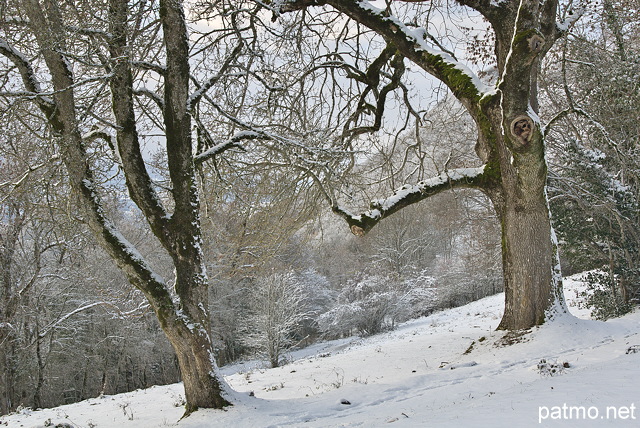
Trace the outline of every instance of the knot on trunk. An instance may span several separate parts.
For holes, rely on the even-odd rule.
[[[533,135],[534,124],[532,119],[528,116],[524,115],[520,115],[513,120],[510,127],[511,133],[515,140],[523,146],[526,146],[530,142]]]
[[[528,41],[530,50],[534,53],[538,53],[542,51],[543,46],[545,42],[544,38],[537,34],[534,34]]]
[[[364,236],[365,234],[365,230],[361,227],[356,225],[352,225],[351,227],[351,231],[353,235],[360,237]]]

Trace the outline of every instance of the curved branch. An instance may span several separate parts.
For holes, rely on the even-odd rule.
[[[383,86],[377,95],[377,101],[375,106],[371,106],[365,102],[365,98],[371,90],[375,90],[379,82],[381,73],[380,69],[383,64],[379,64],[372,69],[374,65],[380,58],[375,61],[367,71],[366,75],[369,86],[365,89],[361,95],[358,108],[351,116],[344,126],[343,136],[354,137],[369,132],[374,132],[379,130],[382,124],[382,120],[385,109],[386,99],[388,94],[401,86],[401,78],[405,72],[405,68],[402,56],[396,55],[391,60],[390,66],[395,70],[390,77],[390,82]],[[367,126],[362,126],[349,129],[350,124],[357,121],[363,112],[373,109],[374,117],[374,124]]]
[[[155,64],[145,61],[131,61],[131,65],[136,68],[153,71],[157,73],[158,75],[162,76],[166,76],[166,66],[162,65]]]
[[[353,234],[357,236],[362,236],[372,229],[378,222],[405,207],[416,203],[446,190],[457,188],[469,188],[484,189],[491,178],[491,168],[487,165],[476,168],[464,168],[447,171],[435,177],[422,181],[415,185],[406,185],[398,189],[389,197],[372,201],[369,210],[359,215],[355,215],[336,204],[332,208],[333,212],[344,218],[348,223]]]
[[[141,89],[134,90],[133,93],[135,95],[148,97],[152,101],[159,107],[161,111],[164,109],[164,100],[162,96],[156,92],[151,90],[147,88],[139,88]]]

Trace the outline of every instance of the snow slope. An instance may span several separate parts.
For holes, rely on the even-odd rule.
[[[42,427],[65,423],[73,427],[178,427],[189,428],[222,427],[516,427],[551,426],[568,427],[601,426],[640,427],[640,378],[640,353],[625,353],[634,345],[640,345],[640,311],[606,323],[588,320],[588,312],[575,307],[576,289],[582,285],[574,278],[565,282],[565,291],[573,316],[566,316],[518,337],[494,331],[500,320],[504,296],[498,295],[403,324],[395,331],[365,339],[353,338],[319,344],[292,354],[293,362],[278,369],[264,369],[259,362],[248,363],[222,368],[227,380],[236,391],[236,405],[224,411],[202,410],[180,421],[183,390],[180,384],[152,388],[135,392],[92,399],[76,404],[0,417],[0,426],[19,427]],[[555,375],[549,374],[551,366],[558,367]],[[516,342],[507,347],[503,342]]]

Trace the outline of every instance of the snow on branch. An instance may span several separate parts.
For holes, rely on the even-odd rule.
[[[155,72],[159,75],[164,76],[167,70],[165,65],[160,65],[145,61],[131,61],[131,64],[133,67],[145,70],[150,70]]]
[[[47,165],[49,163],[47,162],[41,163],[36,165],[30,166],[27,169],[18,180],[14,181],[10,180],[4,182],[0,182],[0,188],[8,186],[19,187],[28,177],[31,173]],[[55,154],[50,158],[49,162],[51,162],[59,159],[59,155]]]
[[[85,177],[81,182],[81,191],[84,195],[85,201],[88,205],[87,214],[92,217],[88,222],[92,228],[100,231],[99,237],[103,240],[102,244],[126,275],[131,283],[145,294],[149,301],[163,302],[163,310],[169,310],[172,306],[167,286],[163,278],[155,272],[135,246],[117,229],[115,224],[106,216],[93,181]],[[153,295],[153,299],[148,297]]]
[[[106,132],[104,127],[95,127],[88,132],[82,135],[82,139],[86,142],[90,142],[99,139],[103,139],[111,144],[112,136]]]
[[[55,154],[46,162],[35,165],[30,165],[20,178],[14,181],[12,180],[8,180],[0,183],[0,188],[11,186],[12,187],[0,201],[0,203],[3,203],[11,197],[14,190],[15,190],[21,186],[33,172],[38,170],[52,162],[59,160],[59,154]]]
[[[49,97],[42,95],[42,89],[40,83],[37,78],[34,70],[30,62],[27,57],[8,43],[4,38],[0,38],[0,53],[12,61],[19,71],[24,85],[27,91],[31,93],[32,96],[36,96],[38,101],[45,107],[51,109],[54,105],[53,100]]]
[[[594,118],[585,110],[581,107],[573,104],[571,107],[560,112],[550,120],[543,130],[545,138],[548,135],[555,123],[565,118],[570,114],[575,114],[584,118],[604,137],[604,141],[621,157],[625,157],[618,144],[611,136],[605,126],[600,122]]]
[[[331,209],[337,214],[344,218],[349,225],[353,234],[360,237],[365,234],[381,220],[403,208],[446,190],[456,188],[481,188],[487,172],[487,165],[476,168],[463,168],[446,171],[435,177],[420,182],[415,185],[406,185],[396,190],[389,198],[373,200],[370,204],[370,209],[359,215],[355,215],[335,204]]]
[[[94,126],[94,128],[88,132],[82,135],[82,140],[88,143],[100,139],[107,143],[117,161],[118,165],[122,166],[123,162],[117,147],[117,139],[112,137],[112,135],[108,133],[104,127],[100,127]]]
[[[39,91],[39,84],[36,91],[27,91],[5,92],[0,93],[1,96],[10,97],[19,97],[34,98],[38,100],[41,100],[48,105],[54,103],[50,97],[56,94],[64,92],[93,82],[109,80],[113,75],[111,74],[96,76],[80,80],[62,89],[54,91],[42,92]]]
[[[288,0],[281,3],[280,11],[285,12],[303,9],[309,6],[327,4],[373,30],[395,45],[403,56],[407,57],[448,86],[459,99],[464,100],[479,99],[486,94],[493,92],[493,88],[485,85],[475,73],[464,64],[456,60],[451,54],[439,49],[434,48],[428,44],[424,28],[412,29],[396,17],[388,15],[385,11],[374,6],[368,1],[364,0],[354,1],[332,0],[321,1],[315,0]]]
[[[152,100],[162,111],[164,108],[164,98],[158,93],[147,88],[142,87],[133,91],[134,94],[140,96],[144,96]]]
[[[66,26],[66,29],[71,32],[90,36],[97,36],[107,40],[113,39],[113,35],[109,32],[93,28],[89,28],[73,26]]]
[[[290,138],[276,134],[271,133],[260,128],[252,125],[228,113],[207,94],[205,92],[204,97],[208,103],[218,111],[222,117],[226,118],[234,124],[246,130],[246,132],[251,132],[257,134],[253,139],[260,139],[266,141],[273,141],[286,146],[290,146],[301,150],[302,151],[313,155],[319,152],[331,152],[332,149],[323,148],[317,149],[310,145],[305,144],[292,138]],[[313,163],[313,162],[299,155],[298,158],[303,159],[308,163]]]
[[[585,7],[579,6],[574,9],[570,9],[567,13],[566,17],[561,21],[556,24],[558,29],[561,34],[568,32],[579,19],[583,16],[586,11]]]
[[[227,57],[218,72],[201,85],[197,85],[198,89],[194,93],[189,96],[187,103],[188,111],[192,111],[195,107],[195,106],[209,89],[215,85],[222,77],[230,66],[232,62],[237,58],[241,51],[243,46],[241,41],[234,49],[231,54]]]
[[[222,143],[217,144],[194,157],[194,162],[198,164],[203,162],[232,148],[239,148],[241,147],[239,143],[246,140],[267,139],[268,137],[259,133],[251,131],[241,131]]]
[[[132,317],[149,309],[150,305],[146,303],[142,303],[132,310],[124,312],[116,305],[110,302],[100,301],[102,302],[96,302],[84,305],[77,308],[64,315],[55,321],[46,326],[40,334],[39,334],[37,339],[41,339],[47,336],[47,335],[61,324],[70,318],[82,312],[96,307],[101,306],[113,309],[117,318],[122,319],[129,317]]]

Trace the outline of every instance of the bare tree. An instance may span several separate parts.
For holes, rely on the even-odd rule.
[[[181,1],[135,2],[120,0],[61,3],[50,0],[31,0],[23,2],[10,2],[3,18],[0,52],[12,64],[5,73],[5,96],[24,102],[26,97],[36,104],[52,130],[68,173],[70,185],[80,202],[79,216],[126,275],[129,281],[144,293],[177,355],[185,388],[188,413],[199,407],[222,407],[230,403],[224,395],[225,386],[216,369],[209,331],[209,315],[207,311],[207,277],[203,261],[192,131],[192,115],[196,105],[215,81],[214,77],[194,89],[191,83],[189,42],[185,12]],[[145,216],[152,231],[172,261],[175,269],[175,294],[164,278],[158,274],[108,217],[102,199],[100,162],[110,162],[111,166],[123,170],[129,195]],[[170,174],[169,205],[159,194],[145,163],[139,130],[140,126],[159,128],[166,147],[166,164]],[[144,83],[134,84],[135,79],[145,82],[162,80],[162,95],[145,87]],[[152,100],[155,105],[138,108],[135,93]],[[160,119],[139,121],[139,115],[147,115],[152,107]],[[116,152],[109,159],[109,146]]]
[[[38,286],[56,275],[55,262],[62,252],[65,242],[56,229],[54,220],[56,209],[52,206],[60,194],[55,182],[62,180],[57,157],[46,150],[39,149],[38,142],[27,137],[21,127],[7,124],[0,140],[0,356],[0,413],[11,411],[21,404],[24,386],[20,379],[30,378],[40,380],[40,376],[28,370],[21,374],[25,351],[25,337],[24,332],[33,328],[32,323],[22,318],[22,313],[31,305]],[[23,124],[32,124],[26,117]]]
[[[66,175],[56,148],[48,143],[46,132],[39,136],[27,131],[45,128],[26,108],[16,106],[1,117],[5,125],[0,141],[0,215],[0,279],[0,413],[14,411],[19,406],[37,407],[53,406],[97,395],[105,386],[108,394],[150,385],[146,382],[175,382],[178,378],[173,355],[166,340],[157,340],[158,330],[140,292],[131,289],[125,278],[97,246],[85,229],[68,221],[76,212],[69,203]],[[124,231],[141,233],[127,233],[136,242],[149,243],[132,213],[126,211],[114,216]],[[163,359],[172,362],[161,371],[151,369],[152,365]],[[124,349],[125,340],[119,340],[119,336],[144,345]],[[148,339],[154,336],[155,353],[149,352]],[[105,206],[110,212],[117,211],[112,200]],[[139,367],[135,374],[128,372],[127,367]],[[146,255],[150,253],[143,244],[140,248]]]
[[[356,215],[341,206],[336,195],[327,190],[327,197],[334,211],[346,220],[354,234],[362,235],[384,218],[409,205],[451,188],[471,188],[481,190],[492,202],[502,229],[502,254],[506,309],[499,329],[522,329],[541,324],[555,313],[565,312],[555,236],[552,230],[546,193],[547,166],[545,158],[544,127],[538,117],[537,81],[540,61],[554,44],[581,15],[580,8],[573,5],[561,11],[557,0],[529,1],[460,0],[455,2],[409,1],[387,1],[381,9],[366,1],[308,0],[273,1],[275,15],[302,10],[308,15],[321,5],[323,12],[333,9],[351,22],[352,32],[343,37],[361,48],[358,52],[360,61],[368,53],[368,68],[358,75],[344,59],[338,66],[360,79],[362,91],[359,104],[343,133],[347,138],[367,132],[379,130],[387,95],[395,89],[405,91],[400,82],[406,59],[437,79],[456,97],[473,120],[477,135],[475,150],[478,160],[474,168],[443,169],[437,176],[401,187],[391,196],[373,201],[368,211]],[[482,29],[484,19],[489,23],[487,33],[493,38],[491,63],[496,67],[497,82],[483,80],[458,56],[447,37],[437,37],[435,22],[442,27],[454,21],[456,10]],[[356,44],[357,40],[373,33],[383,39],[383,47],[376,52]],[[475,49],[474,39],[470,37],[456,41]],[[445,17],[437,21],[438,13]],[[340,47],[346,50],[347,42]]]
[[[177,355],[186,391],[187,413],[199,407],[222,407],[230,403],[215,365],[208,310],[209,288],[204,251],[217,244],[203,241],[199,190],[212,191],[203,180],[213,173],[223,184],[214,189],[225,202],[244,196],[227,185],[238,179],[250,192],[272,169],[290,167],[293,194],[313,198],[313,183],[324,178],[310,169],[315,164],[327,169],[342,152],[340,144],[315,147],[303,142],[308,138],[316,140],[315,127],[291,106],[289,92],[283,91],[274,68],[280,61],[257,43],[270,34],[256,30],[265,21],[264,6],[258,2],[200,2],[188,11],[182,1],[162,0],[91,0],[61,3],[53,0],[7,1],[0,22],[0,53],[4,58],[2,89],[3,108],[10,112],[21,106],[37,105],[40,118],[47,123],[67,171],[70,185],[81,207],[76,219],[83,221],[133,285],[143,292]],[[173,267],[167,276],[133,244],[130,236],[114,222],[104,201],[109,190],[128,194],[127,210],[136,206]],[[296,224],[307,211],[302,206],[293,204]],[[261,199],[250,210],[264,205],[266,199]],[[206,204],[207,213],[219,207]],[[212,168],[198,168],[209,161]],[[234,175],[227,181],[222,175]],[[275,176],[267,180],[283,181]],[[295,102],[305,102],[295,95]]]

